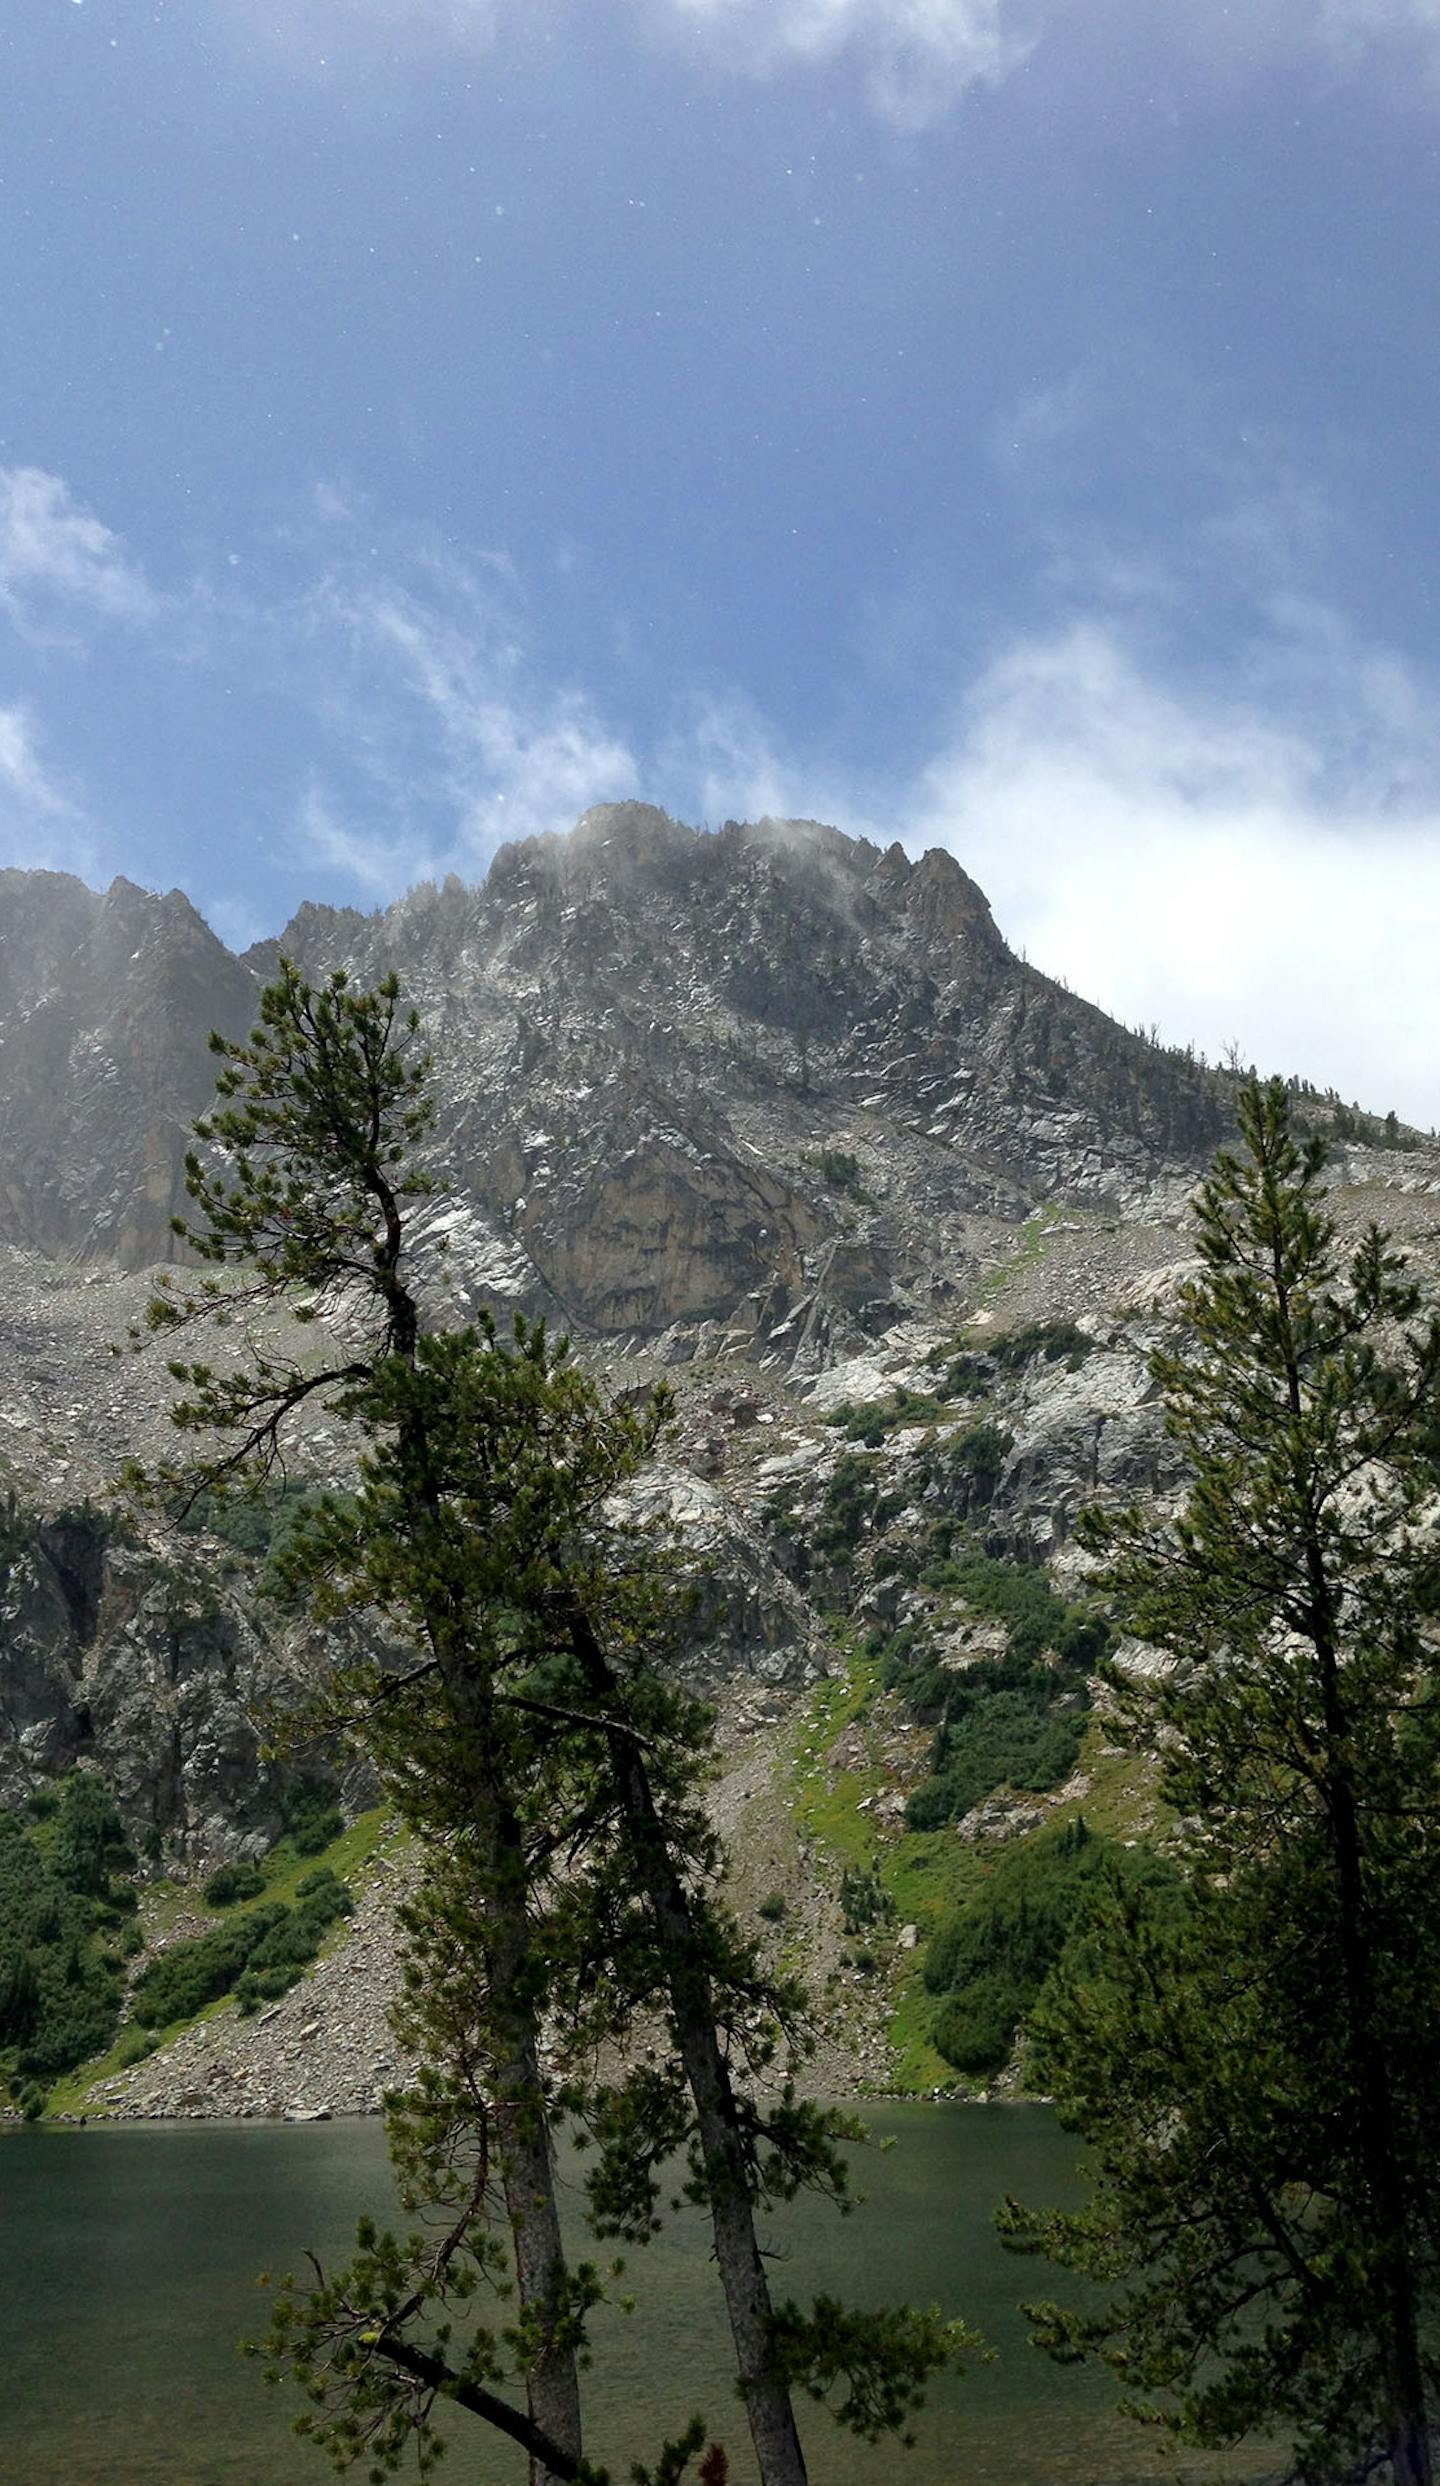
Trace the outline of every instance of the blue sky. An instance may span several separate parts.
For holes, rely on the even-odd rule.
[[[1018,947],[1121,1015],[1440,1123],[1440,650],[1437,646],[1440,0],[727,0],[26,0],[0,37],[0,859],[185,887],[232,943],[277,929],[303,895],[370,906],[447,869],[478,878],[499,838],[568,824],[588,802],[638,793],[698,822],[782,809],[957,852]]]

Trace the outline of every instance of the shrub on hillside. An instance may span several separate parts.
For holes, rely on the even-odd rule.
[[[1037,1706],[1032,1696],[1020,1690],[1001,1690],[986,1698],[977,1698],[966,1716],[942,1729],[941,1764],[935,1775],[909,1797],[905,1819],[913,1829],[934,1829],[965,1815],[1001,1786],[1028,1792],[1043,1792],[1067,1778],[1078,1758],[1085,1722],[1083,1714],[1055,1714]]]
[[[155,2029],[189,2017],[235,1990],[251,2001],[284,1992],[293,1985],[316,1955],[330,1926],[354,1907],[348,1888],[332,1871],[323,1868],[301,1880],[293,1907],[272,1900],[233,1917],[198,1940],[174,1945],[138,1979],[132,1997],[133,2015],[140,2025]]]
[[[1019,1371],[1038,1358],[1048,1362],[1065,1361],[1068,1369],[1076,1370],[1095,1349],[1096,1342],[1069,1319],[1053,1319],[1030,1323],[996,1341],[986,1349],[994,1365],[1003,1371]]]
[[[1109,1889],[1116,1881],[1151,1892],[1158,1907],[1178,1904],[1179,1878],[1162,1860],[1092,1834],[1082,1816],[1063,1828],[1003,1852],[984,1891],[943,1921],[927,1947],[923,1971],[926,1988],[941,1999],[932,2031],[935,2046],[958,2070],[974,2075],[994,2072],[1009,2059],[1017,2033],[1069,1944],[1084,1937]]]
[[[20,1812],[0,1809],[0,2073],[9,2076],[12,2096],[27,2082],[41,2097],[51,2081],[109,2043],[119,2011],[123,1956],[131,1947],[134,1892],[110,1876],[128,1856],[110,1790],[97,1773],[72,1772]]]
[[[324,1776],[305,1776],[292,1781],[282,1795],[282,1812],[288,1834],[300,1855],[318,1855],[340,1835],[344,1825],[336,1798],[337,1792],[333,1781]]]
[[[209,1905],[222,1908],[259,1896],[264,1887],[264,1876],[256,1864],[246,1859],[224,1864],[209,1876],[203,1886],[203,1896]]]

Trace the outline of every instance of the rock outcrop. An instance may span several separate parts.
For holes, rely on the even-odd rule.
[[[127,1830],[138,1846],[184,1866],[265,1849],[281,1830],[283,1778],[260,1759],[260,1711],[288,1671],[285,1656],[197,1547],[168,1562],[90,1504],[28,1519],[13,1504],[0,1527],[0,1803],[21,1801],[41,1781],[84,1761],[101,1767],[115,1790]]]
[[[248,1025],[258,987],[253,971],[232,957],[178,890],[159,898],[120,878],[101,896],[68,875],[0,870],[0,1238],[66,1260],[139,1266],[172,1257],[171,1217],[183,1206],[182,1162],[190,1125],[214,1092],[206,1035],[217,1024],[237,1033]]]

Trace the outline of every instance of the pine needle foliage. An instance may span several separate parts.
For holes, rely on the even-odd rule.
[[[1040,2341],[1058,2356],[1108,2359],[1138,2411],[1198,2444],[1229,2444],[1252,2432],[1290,2446],[1286,2476],[1311,2486],[1372,2477],[1430,2486],[1440,2357],[1440,1709],[1436,1671],[1440,1565],[1434,1449],[1440,1394],[1440,1330],[1403,1258],[1376,1228],[1343,1259],[1325,1196],[1323,1144],[1293,1136],[1283,1085],[1250,1082],[1239,1092],[1240,1149],[1219,1156],[1197,1199],[1198,1276],[1184,1289],[1185,1344],[1153,1358],[1169,1427],[1193,1477],[1184,1509],[1167,1525],[1134,1510],[1087,1521],[1121,1619],[1168,1661],[1158,1672],[1112,1676],[1114,1700],[1133,1741],[1158,1755],[1165,1794],[1183,1820],[1176,1854],[1188,1905],[1162,1912],[1140,1886],[1116,1885],[1104,1916],[1053,1978],[1032,2030],[1050,2086],[1091,2145],[1095,2198],[1072,2216],[1005,2209],[1007,2240],[1089,2274],[1107,2293],[1099,2311],[1036,2306]]]

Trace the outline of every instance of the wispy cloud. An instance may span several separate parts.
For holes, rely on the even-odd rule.
[[[1263,1067],[1298,1071],[1429,1125],[1440,1122],[1440,749],[1434,688],[1388,650],[1358,644],[1336,616],[1299,604],[1277,607],[1222,688],[1179,687],[1103,619],[1018,642],[992,664],[969,695],[956,736],[919,784],[908,844],[946,844],[986,888],[1003,929],[1038,963],[1121,1017],[1219,1052],[1232,1039]]]
[[[1213,0],[1175,0],[1160,13],[1146,0],[1082,0],[1040,0],[623,0],[623,13],[642,34],[691,51],[731,72],[757,78],[850,62],[860,71],[877,114],[900,127],[919,129],[940,121],[971,88],[1004,82],[1049,37],[1082,23],[1097,46],[1132,41],[1137,25],[1156,42],[1180,44],[1193,57],[1240,71],[1282,58],[1319,60],[1352,73],[1387,55],[1440,74],[1440,0],[1245,0],[1245,5],[1219,9]],[[221,0],[248,39],[279,51],[295,68],[329,74],[347,62],[386,67],[445,48],[483,51],[495,43],[559,39],[595,0],[295,0],[283,10],[264,0]]]
[[[383,575],[333,570],[305,600],[300,624],[311,677],[325,719],[334,761],[319,768],[302,801],[298,826],[303,849],[373,898],[391,897],[416,880],[454,871],[474,878],[503,840],[568,827],[589,802],[633,791],[639,766],[626,740],[607,725],[584,690],[544,679],[517,623],[503,564],[469,565],[432,555]]]
[[[1440,66],[1440,0],[1317,0],[1316,12],[1321,36],[1341,57],[1362,55],[1378,47],[1419,46],[1429,55],[1432,66]]]
[[[93,843],[82,805],[45,755],[34,719],[25,703],[0,706],[0,864],[23,863],[26,867],[72,870],[86,875],[96,868]]]
[[[716,827],[728,818],[751,819],[794,815],[819,799],[815,782],[784,749],[767,720],[753,702],[738,692],[723,693],[710,689],[680,703],[676,721],[654,756],[647,780],[653,798],[693,820]]]
[[[818,66],[852,55],[864,66],[872,98],[888,119],[917,128],[939,117],[972,85],[1002,81],[1028,55],[1036,36],[1035,11],[1019,0],[640,0],[650,20],[696,38],[728,65],[762,77],[795,63]]]
[[[39,819],[70,816],[72,804],[40,757],[31,713],[21,704],[0,708],[0,789],[7,801]]]
[[[728,70],[765,78],[789,67],[820,67],[851,57],[862,67],[872,100],[885,118],[915,128],[935,120],[973,84],[999,82],[1024,59],[1033,45],[1041,0],[626,0],[625,12],[640,33],[690,47]],[[342,61],[423,55],[439,44],[470,50],[486,48],[502,35],[516,41],[563,33],[595,0],[299,0],[279,11],[263,0],[223,0],[248,37],[278,49],[297,67],[329,71]]]
[[[300,853],[371,904],[451,870],[476,878],[504,839],[568,827],[591,802],[637,793],[695,821],[803,813],[879,839],[950,846],[986,889],[1010,941],[1113,1013],[1218,1053],[1233,1039],[1261,1065],[1293,1069],[1427,1124],[1440,1122],[1440,689],[1398,652],[1361,638],[1327,602],[1295,586],[1294,531],[1241,500],[1233,525],[1256,534],[1249,606],[1228,656],[1186,665],[1183,597],[1113,597],[1082,567],[1064,592],[1069,618],[1015,639],[960,690],[953,724],[910,780],[842,779],[824,757],[791,749],[752,697],[713,688],[677,697],[669,728],[641,748],[583,687],[553,681],[531,628],[523,584],[493,560],[462,562],[430,545],[382,546],[380,564],[335,562],[300,607],[300,649],[323,730],[322,754],[298,810]]]
[[[58,619],[79,613],[132,623],[148,620],[157,608],[157,598],[120,538],[75,498],[63,478],[34,466],[0,467],[0,607],[23,632],[43,631]]]

